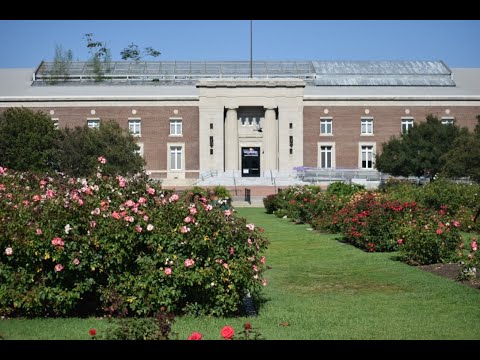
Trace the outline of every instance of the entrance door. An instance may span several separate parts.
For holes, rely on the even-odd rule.
[[[260,147],[242,147],[242,177],[260,177]]]

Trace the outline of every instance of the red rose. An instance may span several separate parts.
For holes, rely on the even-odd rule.
[[[96,336],[96,329],[93,328],[89,330],[90,337],[91,336]]]
[[[221,335],[224,339],[231,340],[233,337],[235,332],[233,328],[230,326],[224,326],[221,330]]]
[[[188,340],[201,340],[202,338],[202,334],[198,332],[192,332],[192,333],[188,338]]]

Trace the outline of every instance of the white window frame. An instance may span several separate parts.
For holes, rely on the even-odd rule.
[[[174,137],[179,137],[183,136],[183,119],[181,118],[170,118],[169,121],[169,136]],[[172,126],[173,124],[177,124],[174,127],[174,132],[172,132]],[[178,133],[178,129],[180,130]]]
[[[375,170],[375,161],[376,147],[376,143],[374,142],[359,142],[358,147],[358,168],[362,170]],[[372,147],[372,166],[371,168],[367,167],[364,168],[362,165],[362,147],[365,147],[363,146],[368,146]]]
[[[128,118],[128,126],[130,134],[135,137],[141,137],[141,119],[139,118]],[[137,132],[137,128],[138,126],[138,130]]]
[[[333,118],[331,117],[321,117],[320,120],[320,136],[333,136]],[[322,132],[322,123],[326,124],[325,125],[325,130],[331,130],[328,132]]]
[[[453,125],[455,122],[455,118],[453,117],[443,117],[441,118],[441,122],[443,125],[447,125],[449,124]]]
[[[139,148],[139,150],[138,151],[134,151],[134,153],[138,154],[143,157],[144,157],[144,143],[142,142],[137,142],[136,144]]]
[[[373,136],[374,134],[374,118],[372,117],[362,117],[361,120],[361,128],[360,135],[363,136]],[[370,124],[371,126],[371,131],[369,132],[368,133],[369,127]],[[365,126],[365,133],[364,130],[364,124]]]
[[[59,118],[51,118],[55,130],[59,130]]]
[[[185,170],[185,144],[183,143],[167,143],[167,151],[168,167],[168,171],[173,172],[184,172]],[[171,159],[172,149],[175,148],[180,148],[181,150],[180,168],[174,168]]]
[[[98,129],[100,126],[100,118],[87,118],[87,124],[88,128],[93,129]],[[93,124],[98,124],[94,126],[92,126],[90,125]]]
[[[413,127],[414,123],[414,118],[412,117],[402,117],[401,120],[401,133],[404,134],[408,133],[409,130]],[[405,126],[405,130],[404,132],[404,128]]]
[[[318,156],[317,163],[317,167],[321,169],[335,169],[336,167],[336,159],[335,142],[318,142],[317,145],[317,152]],[[322,147],[331,147],[331,167],[322,167]]]

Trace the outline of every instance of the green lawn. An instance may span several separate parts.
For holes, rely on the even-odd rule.
[[[174,329],[183,340],[193,331],[200,331],[206,339],[219,339],[221,326],[232,325],[237,332],[247,320],[264,335],[265,339],[480,339],[480,291],[417,269],[391,259],[393,254],[383,253],[366,253],[352,246],[336,241],[334,235],[322,234],[307,230],[309,225],[295,225],[287,220],[279,219],[259,208],[239,208],[237,213],[263,228],[271,243],[267,253],[267,264],[273,268],[266,273],[269,284],[264,289],[265,302],[256,318],[233,318],[187,317],[177,318]],[[100,333],[107,325],[107,320],[85,319],[46,319],[24,320],[16,319],[0,320],[0,333],[8,339],[88,339],[88,328],[95,327]]]

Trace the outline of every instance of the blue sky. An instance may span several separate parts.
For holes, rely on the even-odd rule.
[[[364,20],[253,20],[253,60],[443,60],[449,67],[480,67],[480,21],[476,20],[406,20]],[[87,60],[88,54],[83,34],[92,32],[97,41],[106,41],[112,52],[113,60],[120,60],[120,51],[132,42],[142,47],[151,46],[162,53],[158,60],[250,60],[250,20],[29,20],[0,20],[0,67],[36,67],[42,59],[52,60],[56,43],[72,50],[75,60]]]

